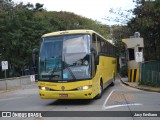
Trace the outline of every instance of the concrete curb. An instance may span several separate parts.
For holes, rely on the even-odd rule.
[[[155,92],[156,92],[160,93],[160,88],[156,88],[148,86],[136,86],[132,84],[127,83],[123,81],[121,76],[118,74],[119,77],[121,82],[127,86],[138,89],[146,91]]]

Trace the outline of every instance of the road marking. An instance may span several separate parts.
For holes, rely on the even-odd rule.
[[[136,106],[140,105],[144,105],[139,103],[135,103],[133,104],[125,104],[119,105],[115,105],[104,107],[103,106],[103,110],[115,108],[120,107],[130,106],[134,106],[138,105]]]
[[[118,89],[114,89],[116,90],[112,90],[106,99],[102,107],[102,110],[110,109],[120,107],[131,106],[133,106],[144,105],[140,103],[127,104],[117,105],[105,106],[107,103],[110,97],[113,93],[114,92]]]
[[[117,89],[113,90],[112,90],[106,99],[102,107],[102,109],[105,109],[105,106],[109,99],[109,98],[112,94],[112,93],[116,91]]]

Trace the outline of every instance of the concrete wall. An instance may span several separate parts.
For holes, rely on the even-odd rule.
[[[138,63],[134,60],[130,60],[132,61],[128,61],[128,68],[131,69],[135,69],[139,68],[139,63]]]
[[[29,75],[27,76],[17,77],[4,79],[0,79],[0,90],[7,90],[18,87],[24,85],[33,84],[31,83],[35,82],[35,78],[34,80],[35,76],[36,75],[31,75],[33,76]],[[31,78],[32,76],[32,80]]]
[[[126,41],[125,42],[127,46],[127,48],[135,48],[136,46],[140,47],[144,47],[144,45],[143,38],[128,38],[124,40]]]
[[[126,47],[128,50],[128,55],[127,54],[128,58],[128,78],[129,82],[138,82],[139,80],[140,75],[139,74],[139,65],[138,61],[141,61],[141,58],[138,59],[137,55],[136,57],[136,52],[142,52],[142,61],[144,61],[143,55],[143,51],[144,45],[143,38],[126,38],[128,39],[124,39],[125,45],[126,43]],[[134,51],[129,51],[130,50],[132,49]]]

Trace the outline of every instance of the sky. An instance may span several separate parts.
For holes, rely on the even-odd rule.
[[[29,2],[35,5],[35,3],[39,3],[44,4],[44,8],[49,11],[63,11],[72,12],[78,15],[80,15],[84,17],[89,18],[93,20],[96,20],[104,24],[110,25],[115,24],[113,21],[110,22],[104,19],[105,18],[113,16],[115,16],[108,11],[112,8],[114,9],[118,9],[120,8],[123,10],[127,10],[132,9],[136,6],[135,5],[133,2],[133,0],[12,0],[16,3],[22,2],[25,4]]]

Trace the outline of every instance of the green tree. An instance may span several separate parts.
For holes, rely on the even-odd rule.
[[[39,47],[40,40],[42,35],[46,33],[51,32],[62,30],[77,29],[91,29],[96,31],[103,35],[103,36],[108,37],[109,35],[109,27],[105,25],[103,25],[96,21],[91,20],[81,16],[75,15],[74,13],[70,13],[61,11],[62,12],[57,12],[47,11],[44,9],[42,4],[38,3],[35,6],[29,3],[25,5],[23,3],[15,4],[12,1],[8,0],[0,0],[0,34],[1,32],[0,39],[0,61],[5,60],[9,61],[9,76],[15,76],[15,74],[21,74],[22,70],[25,68],[33,65],[32,60],[32,50],[37,47]],[[0,78],[4,77],[0,73]]]

